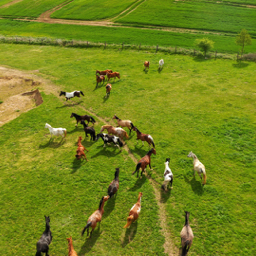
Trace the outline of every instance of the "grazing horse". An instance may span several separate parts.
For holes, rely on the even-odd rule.
[[[62,136],[62,138],[65,138],[67,133],[67,130],[64,128],[55,128],[51,127],[51,124],[50,126],[47,122],[45,125],[45,128],[48,128],[51,135],[51,139],[52,137],[52,135],[57,136]]]
[[[87,159],[85,154],[84,151],[85,149],[88,153],[88,151],[81,143],[82,139],[81,135],[78,140],[78,145],[77,143],[78,147],[76,152],[76,156],[75,154],[77,160],[82,159],[80,158],[85,159],[88,161],[88,159]]]
[[[35,256],[41,256],[41,251],[43,254],[44,252],[46,256],[49,256],[48,252],[50,243],[51,243],[52,239],[52,235],[50,229],[50,217],[44,216],[45,218],[46,226],[45,230],[42,235],[38,242],[37,243],[37,251]]]
[[[116,168],[115,175],[115,177],[110,184],[108,188],[108,194],[110,198],[115,194],[116,194],[119,188],[119,172],[120,172],[119,168]]]
[[[81,116],[75,113],[72,113],[70,117],[70,118],[75,117],[77,122],[76,127],[80,121],[81,124],[81,121],[85,121],[85,119],[88,123],[87,124],[88,126],[89,122],[93,122],[91,123],[94,124],[96,122],[94,118],[91,116],[87,115]]]
[[[110,94],[112,87],[110,83],[109,82],[106,86],[106,94],[105,98],[106,98],[110,96]]]
[[[117,76],[120,80],[120,73],[119,72],[115,72],[111,73],[107,72],[106,74],[108,78],[108,82],[110,79],[110,78],[114,78],[114,80]]]
[[[168,191],[167,190],[169,183],[171,186],[171,190],[172,188],[173,178],[173,174],[170,168],[169,169],[170,158],[166,158],[165,166],[164,177],[164,181],[161,187],[164,191]]]
[[[106,72],[111,73],[112,73],[112,70],[108,69],[104,71],[102,71],[96,70],[96,76],[97,74],[101,75],[105,75],[108,73]]]
[[[162,59],[160,60],[159,61],[159,68],[157,69],[162,70],[164,64],[164,60]]]
[[[74,249],[71,235],[69,238],[65,238],[68,240],[68,256],[78,256],[75,250]]]
[[[127,219],[127,224],[123,227],[126,228],[130,227],[131,223],[138,219],[140,211],[141,211],[141,204],[142,192],[139,192],[139,194],[138,199],[136,204],[134,204],[129,213],[129,217]]]
[[[97,75],[96,76],[96,80],[97,86],[96,87],[99,85],[97,84],[102,82],[104,85],[105,77],[104,75],[99,75],[101,76]]]
[[[147,68],[148,71],[150,63],[149,61],[145,61],[144,64],[144,70],[145,72]]]
[[[89,133],[91,137],[90,140],[91,140],[95,141],[96,137],[96,133],[94,128],[93,127],[89,127],[82,119],[81,123],[84,127],[84,129],[86,137],[88,137],[87,133],[88,134]]]
[[[106,129],[108,133],[108,134],[112,134],[117,136],[123,140],[124,136],[125,137],[128,139],[129,137],[127,133],[124,129],[118,127],[116,128],[110,125],[104,125],[103,127],[102,125],[100,132],[104,131]]]
[[[104,143],[103,147],[105,147],[107,143],[112,143],[110,142],[114,143],[115,146],[119,147],[120,151],[121,151],[121,147],[120,149],[121,146],[122,148],[123,144],[120,138],[116,136],[103,133],[98,133],[100,134],[97,134],[96,138],[96,142],[99,138],[100,137],[101,137]]]
[[[199,175],[202,181],[202,177],[201,174],[203,174],[203,179],[204,177],[203,184],[204,186],[206,183],[206,175],[205,166],[200,162],[195,154],[191,151],[187,157],[191,157],[193,158],[194,174],[195,176],[195,172],[196,170]]]
[[[81,94],[84,96],[83,92],[81,91],[75,91],[68,93],[70,92],[67,92],[61,91],[59,96],[65,95],[64,96],[66,97],[66,101],[71,99],[72,98],[76,96],[76,97],[80,97],[80,93]]]
[[[133,128],[134,132],[135,130],[137,134],[137,139],[135,140],[141,140],[143,145],[144,145],[144,141],[146,141],[150,147],[151,143],[154,148],[155,146],[152,136],[148,134],[144,134],[139,131],[135,125]]]
[[[129,120],[122,120],[115,115],[114,114],[113,119],[116,119],[117,120],[118,128],[119,126],[122,127],[126,127],[128,128],[130,132],[129,135],[131,134],[131,130],[132,130],[134,126],[132,122]]]
[[[139,161],[134,172],[132,174],[134,175],[137,171],[137,178],[139,175],[139,171],[140,167],[142,169],[141,172],[141,176],[145,169],[146,169],[146,168],[148,164],[150,168],[152,171],[151,164],[151,158],[150,158],[152,153],[156,155],[156,150],[153,148],[151,148],[147,154],[142,158]]]
[[[194,237],[193,232],[189,224],[189,212],[185,211],[185,224],[180,234],[181,238],[182,252],[182,256],[185,256],[189,250],[192,244],[193,240]]]
[[[100,202],[99,207],[88,219],[87,224],[83,229],[81,233],[82,237],[84,233],[87,228],[87,237],[89,234],[89,227],[93,228],[92,229],[90,233],[90,238],[97,224],[97,222],[101,222],[102,216],[104,212],[104,204],[109,198],[109,196],[110,195],[102,197],[102,198]]]

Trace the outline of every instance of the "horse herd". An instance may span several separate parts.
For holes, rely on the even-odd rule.
[[[138,161],[135,170],[132,174],[137,173],[137,177],[139,177],[139,171],[141,168],[141,177],[148,164],[152,171],[151,162],[151,155],[156,153],[155,144],[151,135],[142,133],[130,120],[121,120],[116,114],[112,118],[117,121],[117,127],[109,125],[103,125],[97,135],[94,128],[95,120],[92,116],[86,115],[82,116],[72,112],[70,118],[75,117],[77,126],[79,122],[84,128],[85,136],[90,135],[90,140],[97,141],[100,137],[104,143],[103,148],[107,144],[112,143],[120,149],[124,146],[124,138],[128,139],[132,131],[135,131],[137,135],[137,140],[141,140],[143,145],[145,140],[147,142],[149,147],[151,147],[147,154]],[[115,177],[108,187],[108,196],[103,196],[100,201],[98,209],[89,217],[86,225],[80,234],[83,235],[87,229],[87,236],[89,236],[89,228],[91,227],[90,237],[98,222],[100,223],[104,212],[104,205],[107,200],[117,193],[119,186],[119,168],[116,168]],[[194,235],[189,224],[189,212],[185,212],[185,223],[180,234],[181,235],[182,255],[186,255],[192,243]],[[50,217],[45,216],[46,229],[37,243],[37,251],[36,256],[40,256],[41,252],[48,254],[49,246],[52,240],[52,235],[50,229]],[[173,190],[173,174],[169,166],[170,158],[166,158],[164,174],[164,180],[161,188],[164,192],[168,192],[168,187]],[[138,219],[141,208],[141,204],[142,192],[139,192],[137,203],[133,205],[129,213],[129,217],[127,219],[127,223],[123,228],[128,228],[134,221]],[[203,174],[203,185],[206,185],[206,175],[205,166],[201,163],[193,152],[190,152],[187,156],[193,158],[194,174],[197,171],[201,179]],[[55,136],[62,136],[63,140],[66,136],[68,131],[64,128],[53,128],[47,122],[44,127],[49,129],[51,136],[50,141]],[[82,159],[88,160],[84,152],[85,150],[88,151],[82,144],[82,137],[79,135],[77,146],[76,154],[75,156],[77,160]],[[110,79],[111,77],[117,77],[120,79],[119,73],[115,72],[113,74],[112,70],[98,71],[97,69],[96,74],[97,79],[103,75],[105,81],[104,73]],[[60,96],[64,95],[67,100],[75,96],[80,97],[80,94],[84,95],[82,91],[76,91],[69,93],[61,91]],[[69,256],[77,256],[72,243],[72,237],[68,238]],[[164,60],[159,60],[159,68],[163,68]],[[144,63],[145,69],[149,67],[149,60]],[[123,128],[125,127],[129,129],[129,135]],[[89,122],[91,122],[93,126],[89,126]],[[102,132],[106,130],[107,134]],[[111,75],[117,73],[115,76]]]

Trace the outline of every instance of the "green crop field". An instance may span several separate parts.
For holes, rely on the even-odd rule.
[[[184,211],[190,211],[190,223],[195,236],[189,255],[256,255],[254,224],[255,218],[255,175],[256,160],[254,151],[256,146],[255,125],[256,80],[255,76],[256,64],[247,62],[238,63],[231,60],[207,60],[188,56],[132,51],[69,48],[48,46],[16,45],[1,44],[0,53],[0,65],[33,73],[56,84],[50,87],[38,86],[44,100],[43,104],[0,127],[1,179],[1,199],[0,216],[2,227],[0,233],[2,241],[0,247],[2,254],[11,256],[16,255],[35,254],[37,242],[45,228],[44,215],[50,215],[53,238],[49,251],[49,255],[67,255],[68,251],[66,238],[72,235],[75,249],[79,255],[164,255],[164,242],[169,239],[174,243],[173,247],[168,249],[176,255],[180,245],[180,232],[184,224]],[[112,146],[103,148],[103,141],[91,142],[85,136],[81,125],[76,128],[74,119],[69,117],[72,112],[91,115],[98,121],[94,126],[98,134],[102,125],[108,123],[116,125],[112,118],[115,113],[122,119],[130,119],[142,132],[151,134],[155,142],[157,154],[152,156],[151,160],[153,171],[147,169],[149,175],[139,179],[131,175],[136,165],[131,156],[138,160],[148,152],[148,146],[136,141],[136,136],[134,132],[126,142],[127,148],[120,151]],[[101,197],[106,194],[107,188],[114,175],[115,167],[120,167],[120,187],[117,197],[107,201],[100,229],[96,227],[91,239],[82,238],[80,233],[88,218],[97,208]],[[121,80],[112,81],[112,90],[109,99],[105,99],[105,86],[95,87],[95,69],[103,70],[109,68],[121,73]],[[173,191],[166,193],[159,192],[163,180],[164,164],[166,157],[171,158],[170,167],[174,175]],[[137,222],[133,224],[130,229],[124,229],[129,210],[136,201],[139,192],[143,192],[141,213]],[[207,183],[203,187],[198,175],[193,176],[192,159],[187,157],[190,151],[194,152],[206,167]],[[44,128],[46,122],[55,127],[64,127],[68,130],[66,140],[59,144],[60,138],[55,138],[51,143],[48,129]],[[83,145],[90,151],[86,154],[89,162],[75,160],[77,138],[83,136]],[[86,96],[65,102],[64,98],[57,96],[60,90],[68,91],[82,90]],[[143,72],[143,62],[148,59],[151,63],[148,73]],[[162,57],[165,62],[163,70],[158,73],[158,62]],[[163,223],[171,235],[166,238],[159,223]]]
[[[0,4],[0,6],[2,6],[9,3],[13,1],[14,0],[2,0]]]

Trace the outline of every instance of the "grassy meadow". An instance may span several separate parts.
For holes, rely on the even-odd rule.
[[[256,145],[255,128],[256,124],[255,109],[256,78],[252,75],[256,69],[255,63],[195,58],[188,56],[131,51],[67,48],[61,47],[1,44],[0,53],[1,65],[29,72],[33,72],[55,84],[52,89],[44,91],[39,85],[44,100],[43,104],[0,127],[1,179],[1,200],[0,215],[2,226],[0,234],[2,241],[0,248],[4,255],[16,255],[35,254],[37,242],[45,228],[44,215],[50,215],[53,238],[49,251],[50,255],[68,255],[66,237],[72,236],[75,249],[79,255],[165,255],[163,246],[165,241],[160,225],[162,220],[152,184],[159,191],[163,180],[164,164],[166,158],[171,157],[170,167],[174,175],[173,191],[161,194],[160,203],[164,208],[166,217],[165,222],[171,234],[170,238],[178,249],[180,245],[180,232],[184,224],[184,211],[190,211],[190,223],[195,236],[189,255],[256,255],[254,226],[255,214],[255,172],[256,160],[254,151]],[[130,153],[138,160],[148,152],[148,146],[136,141],[135,132],[126,142],[129,149],[129,153],[124,149],[120,152],[112,146],[103,149],[103,141],[91,142],[85,137],[82,126],[75,127],[75,120],[69,117],[72,112],[82,115],[91,114],[96,120],[95,129],[97,133],[104,123],[116,124],[112,118],[114,113],[122,119],[130,119],[142,132],[151,134],[155,141],[157,154],[152,156],[153,171],[148,171],[149,176],[138,179],[130,174],[135,170],[135,164],[132,160]],[[120,167],[120,187],[117,197],[106,202],[105,210],[100,229],[96,228],[90,240],[80,236],[80,232],[85,225],[89,216],[97,209],[101,197],[106,194],[107,188],[114,175],[115,167]],[[108,68],[121,73],[121,79],[112,82],[112,90],[109,99],[105,99],[105,86],[95,87],[95,69],[103,70]],[[132,225],[130,229],[123,230],[130,208],[136,202],[139,191],[143,192],[141,214],[137,222]],[[207,182],[204,188],[198,175],[193,176],[192,159],[186,157],[192,150],[206,167]],[[44,128],[46,122],[55,127],[65,127],[68,131],[66,141],[59,143],[60,137],[51,142],[48,130]],[[89,151],[86,155],[89,162],[75,160],[76,144],[79,136],[83,137],[83,144]],[[68,91],[82,90],[86,96],[66,102],[58,96],[60,90]],[[148,59],[151,64],[148,73],[143,72],[143,62]],[[158,62],[162,57],[165,62],[163,70],[158,73]]]

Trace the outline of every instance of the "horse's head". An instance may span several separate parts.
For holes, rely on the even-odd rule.
[[[137,131],[138,130],[136,126],[133,126],[132,129],[133,131]]]
[[[74,113],[72,113],[70,117],[70,118],[74,117]]]
[[[193,155],[194,155],[192,151],[186,156],[189,157],[193,157]]]
[[[112,119],[118,119],[118,118],[115,114]]]
[[[47,122],[45,125],[45,128],[50,128],[51,127]]]
[[[143,193],[141,192],[139,192],[139,198],[142,197]]]
[[[45,216],[45,221],[48,223],[50,223],[50,217],[45,215],[44,218]]]
[[[152,148],[150,151],[155,155],[156,155],[156,151],[155,148]]]
[[[170,158],[166,158],[166,162],[170,162]]]
[[[100,133],[96,135],[96,137],[95,141],[97,141],[100,137],[103,138],[103,134],[101,133]]]
[[[59,96],[65,95],[65,92],[61,91]]]

